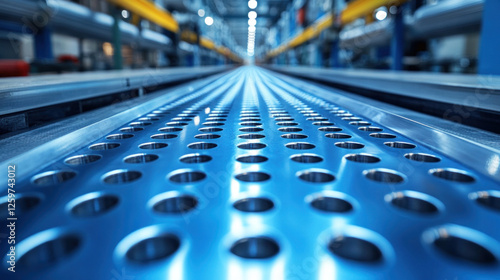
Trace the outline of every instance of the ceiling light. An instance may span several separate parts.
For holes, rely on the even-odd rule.
[[[248,3],[248,7],[251,9],[255,9],[257,6],[257,1],[254,0],[250,0]]]
[[[127,18],[129,17],[129,12],[126,10],[122,10],[121,13],[122,17],[126,19]]]
[[[387,9],[386,7],[382,7],[375,10],[375,18],[379,21],[381,21],[387,18],[388,14]]]
[[[248,29],[249,32],[255,32],[256,31],[256,27],[254,26],[249,26]]]
[[[203,17],[205,15],[205,11],[203,9],[199,9],[198,11],[198,15],[201,17]]]
[[[205,20],[205,24],[209,26],[210,26],[212,25],[214,21],[212,17],[206,17]]]
[[[248,14],[248,18],[252,19],[256,19],[257,17],[257,13],[254,11],[250,11]]]
[[[248,25],[251,26],[255,26],[257,22],[256,23],[256,19],[249,19],[248,21]]]

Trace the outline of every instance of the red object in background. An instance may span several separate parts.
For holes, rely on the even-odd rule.
[[[305,20],[305,7],[300,8],[297,12],[297,24],[300,26],[304,26]]]
[[[72,55],[61,55],[58,57],[58,61],[62,63],[63,62],[71,62],[77,64],[79,63],[79,59],[76,56]]]
[[[22,60],[0,60],[0,77],[11,77],[28,76],[29,74],[30,69],[30,65],[26,62]]]

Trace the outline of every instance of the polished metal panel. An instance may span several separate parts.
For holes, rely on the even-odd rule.
[[[425,143],[406,136],[411,131],[436,135],[421,123],[407,122],[405,130],[392,128],[397,116],[381,117],[387,112],[319,87],[253,67],[243,67],[174,98],[158,97],[154,108],[148,102],[115,119],[114,129],[51,162],[39,162],[45,167],[20,178],[16,189],[18,197],[17,262],[15,274],[8,272],[5,258],[0,275],[2,279],[497,279],[500,274],[500,229],[498,225],[500,190],[499,180],[483,174],[481,166],[471,168],[449,157],[446,150],[429,149]],[[6,256],[8,242],[0,242],[1,252]],[[59,143],[75,140],[70,137],[61,137]],[[449,135],[448,145],[459,143]]]

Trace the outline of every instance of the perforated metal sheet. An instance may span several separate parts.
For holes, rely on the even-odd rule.
[[[269,72],[255,68],[241,68],[204,87],[186,91],[186,95],[145,115],[131,117],[129,122],[117,124],[116,130],[49,165],[29,178],[20,178],[17,186],[16,273],[7,272],[7,257],[3,260],[2,279],[339,279],[498,279],[500,274],[500,194],[498,182],[391,130],[391,123],[381,123],[362,117],[365,113],[345,102],[333,102],[337,94],[319,96],[314,92],[306,92],[296,87],[300,82],[285,82]],[[2,255],[9,251],[6,238],[0,243]],[[6,219],[6,197],[2,197],[2,221]]]

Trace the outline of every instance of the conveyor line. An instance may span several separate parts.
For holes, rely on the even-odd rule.
[[[404,108],[395,114],[378,102],[366,103],[342,92],[310,84],[255,67],[242,67],[231,72],[168,90],[158,91],[158,96],[120,113],[84,127],[2,163],[3,175],[7,177],[5,163],[16,164],[16,274],[7,271],[9,245],[4,238],[0,244],[4,258],[0,279],[335,279],[497,279],[500,274],[500,227],[497,222],[500,212],[500,157],[497,149],[438,130],[404,117]],[[2,222],[7,220],[7,196],[2,196]],[[0,238],[9,235],[3,225]],[[5,195],[7,186],[0,186]]]

